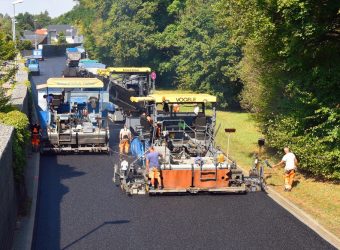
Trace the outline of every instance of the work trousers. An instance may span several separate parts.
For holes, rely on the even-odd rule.
[[[124,154],[122,153],[128,154],[130,145],[129,142],[129,140],[127,139],[122,139],[120,142],[119,146],[120,152],[120,154]]]
[[[295,170],[288,170],[290,171],[285,171],[284,177],[285,179],[285,188],[290,190],[292,187],[293,182],[294,180],[295,174]]]
[[[162,186],[161,179],[161,177],[160,170],[155,167],[152,167],[149,171],[149,178],[151,179],[151,183],[154,188],[155,186],[155,179],[157,179],[158,185],[158,186]]]
[[[39,134],[32,134],[32,138],[31,141],[33,148],[35,146],[39,146],[40,144],[40,138]]]

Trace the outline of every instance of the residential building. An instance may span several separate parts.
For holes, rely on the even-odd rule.
[[[59,34],[62,33],[64,34],[66,39],[67,43],[82,43],[83,41],[83,36],[79,35],[77,30],[75,27],[68,25],[50,25],[47,27],[48,37],[48,43],[50,43],[50,44],[58,41]]]

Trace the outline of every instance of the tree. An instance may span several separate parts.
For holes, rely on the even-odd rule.
[[[129,0],[125,1],[120,0],[110,3],[106,1],[95,2],[82,0],[79,8],[94,10],[95,15],[86,25],[79,19],[85,35],[85,45],[90,55],[100,59],[105,63],[128,66],[143,66],[147,65],[159,72],[159,80],[164,85],[177,85],[183,88],[204,92],[209,92],[218,95],[222,106],[238,106],[237,97],[242,86],[234,77],[232,66],[238,62],[241,53],[236,46],[231,46],[228,42],[228,34],[222,26],[217,23],[214,17],[216,13],[211,10],[215,0],[183,1],[159,0],[155,1]]]
[[[243,58],[239,65],[239,75],[245,86],[241,96],[243,106],[255,112],[256,116],[269,140],[270,145],[278,149],[289,144],[301,159],[300,168],[325,177],[340,179],[340,153],[338,139],[340,135],[339,123],[340,119],[339,101],[340,97],[340,59],[338,55],[340,51],[340,38],[339,34],[340,22],[339,13],[340,1],[317,1],[311,0],[289,1],[283,0],[275,1],[221,0],[217,6],[220,10],[219,18],[232,32],[231,40],[243,48]]]
[[[28,30],[32,31],[35,30],[34,18],[36,18],[33,15],[27,12],[23,13],[19,13],[16,17],[16,23],[17,21],[16,27],[19,33],[20,31],[23,32],[24,30]]]
[[[4,15],[0,14],[0,31],[4,32],[6,36],[10,39],[12,38],[12,21],[10,16],[6,14],[7,15]]]
[[[29,40],[19,40],[17,43],[17,47],[19,51],[25,50],[29,50],[33,48],[32,42]]]
[[[57,43],[58,45],[65,44],[67,43],[65,35],[63,32],[60,32],[58,35],[58,42]]]
[[[9,65],[8,61],[14,59],[16,55],[16,51],[14,45],[14,44],[5,34],[5,33],[0,30],[0,75],[1,73],[0,82],[0,112],[3,112],[7,110],[9,106],[9,103],[10,97],[6,95],[6,91],[3,87],[4,82],[5,83],[14,77],[16,70],[16,68]]]
[[[44,12],[40,12],[40,14],[34,15],[35,25],[36,29],[46,28],[46,27],[52,23],[52,19],[49,15],[48,11],[45,10]]]

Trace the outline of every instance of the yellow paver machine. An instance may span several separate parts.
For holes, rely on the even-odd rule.
[[[262,186],[261,177],[255,170],[251,176],[245,177],[242,170],[223,152],[215,146],[216,126],[216,97],[208,94],[174,94],[153,94],[143,97],[131,97],[132,102],[141,104],[144,108],[140,116],[133,116],[127,117],[126,123],[135,136],[131,144],[132,159],[121,158],[121,162],[115,165],[115,180],[120,182],[121,188],[129,194],[144,194],[195,193],[201,192],[218,193],[244,193],[248,191],[260,190]],[[160,165],[159,169],[161,180],[158,184],[159,188],[150,189],[150,178],[146,169],[146,158],[151,145],[160,155],[159,161]]]

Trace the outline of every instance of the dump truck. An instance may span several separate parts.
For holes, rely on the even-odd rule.
[[[67,48],[66,51],[66,65],[64,70],[63,71],[63,76],[66,77],[83,77],[79,71],[79,64],[80,60],[85,58],[86,54],[84,49],[81,47],[77,47],[73,48]]]
[[[47,84],[37,85],[38,95],[38,102],[40,110],[39,114],[43,132],[41,143],[41,152],[80,152],[84,151],[91,152],[109,152],[109,138],[110,136],[107,115],[114,112],[114,108],[113,104],[109,102],[109,93],[104,87],[103,82],[96,78],[49,78]]]

